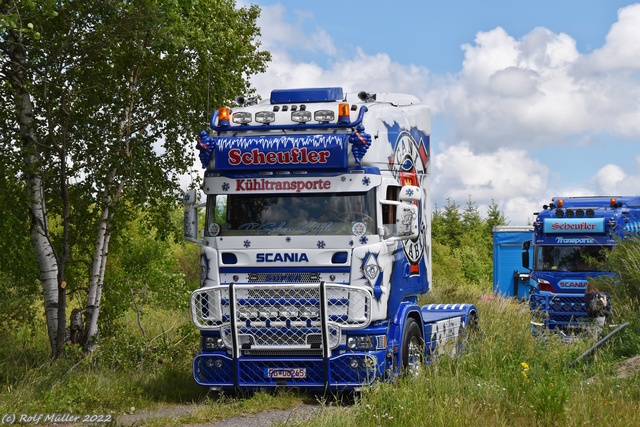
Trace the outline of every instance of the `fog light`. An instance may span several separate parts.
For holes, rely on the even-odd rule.
[[[349,362],[349,366],[353,369],[357,369],[359,366],[360,365],[358,359],[356,358],[350,358]]]
[[[261,112],[257,112],[255,115],[255,120],[260,123],[266,124],[271,123],[275,121],[275,114],[272,112],[267,111],[263,111]]]
[[[252,121],[251,114],[252,113],[246,112],[236,112],[232,114],[232,121],[237,124],[247,124],[251,122]]]
[[[223,367],[223,363],[222,359],[215,359],[214,362],[214,367],[218,369],[222,368]]]
[[[335,114],[333,111],[329,110],[319,110],[314,113],[314,119],[319,122],[323,123],[327,123],[332,121],[335,120]]]
[[[295,111],[291,113],[291,120],[298,123],[305,123],[310,121],[312,116],[310,111]]]

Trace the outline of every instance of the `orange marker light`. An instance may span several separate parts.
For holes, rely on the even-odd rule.
[[[348,103],[341,103],[339,104],[338,113],[338,123],[348,123],[351,121],[350,116],[350,107]]]
[[[610,205],[611,207],[615,207],[617,203],[617,202],[616,198],[611,198],[610,201]]]
[[[229,126],[230,122],[230,108],[226,107],[222,107],[218,109],[218,124],[221,126]]]
[[[557,207],[561,208],[562,207],[564,206],[564,201],[563,199],[559,199],[558,201],[557,199]]]

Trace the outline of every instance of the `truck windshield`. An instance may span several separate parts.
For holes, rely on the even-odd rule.
[[[584,271],[601,271],[601,267],[607,251],[612,247],[600,246],[595,246],[573,245],[571,246],[537,246],[535,249],[535,262],[534,269],[540,271],[567,271],[571,272]]]
[[[376,199],[372,190],[364,193],[342,193],[262,195],[212,195],[208,197],[207,216],[205,232],[206,236],[281,235],[368,235],[376,233]]]

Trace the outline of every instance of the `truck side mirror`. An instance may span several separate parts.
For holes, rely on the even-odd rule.
[[[396,208],[397,237],[401,239],[413,239],[417,237],[419,232],[418,209],[417,205],[405,203],[401,203]]]
[[[529,256],[529,251],[531,243],[531,241],[526,241],[522,243],[522,266],[525,268],[530,269],[529,264],[530,263]]]
[[[401,239],[413,239],[417,237],[419,232],[418,204],[421,199],[422,192],[420,187],[408,185],[404,185],[400,190],[399,197],[400,204],[396,206],[396,216],[397,232],[396,236]]]
[[[190,190],[184,193],[183,202],[186,206],[184,214],[183,235],[185,240],[195,243],[201,244],[202,243],[200,239],[198,239],[198,207],[201,205],[196,205],[197,199],[197,190]]]

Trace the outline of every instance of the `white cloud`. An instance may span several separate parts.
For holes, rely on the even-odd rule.
[[[293,87],[336,86],[342,87],[346,92],[358,92],[363,90],[369,92],[394,92],[419,94],[425,92],[429,73],[426,68],[410,65],[406,66],[393,61],[388,54],[367,55],[360,48],[353,58],[332,60],[330,68],[324,68],[318,64],[305,62],[295,62],[285,55],[281,56],[274,55],[274,61],[270,64],[268,73],[252,77],[251,82],[262,96],[267,96],[273,88]]]
[[[492,153],[475,153],[468,143],[452,145],[433,155],[432,189],[434,199],[441,207],[449,198],[463,205],[469,198],[480,207],[487,207],[493,200],[506,213],[512,223],[519,224],[525,223],[541,195],[547,194],[548,178],[551,174],[547,167],[535,159],[523,150],[506,148],[502,148]]]
[[[612,25],[611,29],[607,36],[605,45],[588,56],[584,62],[585,66],[592,68],[592,71],[633,70],[637,71],[640,67],[640,3],[619,9],[618,14],[618,21]]]
[[[536,92],[538,75],[535,71],[513,67],[509,67],[503,70],[500,70],[490,76],[488,84],[490,90],[498,96],[511,97],[523,97],[532,95]]]
[[[640,175],[631,175],[625,172],[621,167],[614,164],[607,164],[598,171],[594,177],[596,189],[602,194],[611,195],[636,195],[640,194]],[[636,158],[636,162],[640,165],[640,157]]]
[[[428,96],[436,112],[455,124],[456,139],[472,141],[475,149],[492,151],[506,144],[524,147],[534,144],[561,144],[573,137],[582,137],[589,134],[611,132],[624,138],[640,138],[640,61],[640,4],[620,9],[619,20],[611,28],[604,46],[587,56],[577,52],[575,40],[565,34],[556,34],[544,28],[536,28],[520,40],[516,40],[501,28],[478,33],[473,44],[463,45],[465,56],[461,73],[435,89]]]
[[[316,29],[311,32],[308,31],[305,24],[312,16],[299,10],[295,14],[297,19],[293,25],[289,23],[283,18],[286,10],[283,6],[278,4],[262,7],[260,16],[257,23],[261,30],[263,46],[262,47],[274,54],[284,52],[290,50],[299,50],[313,52],[320,52],[329,55],[335,55],[337,50],[331,38],[324,29]]]

